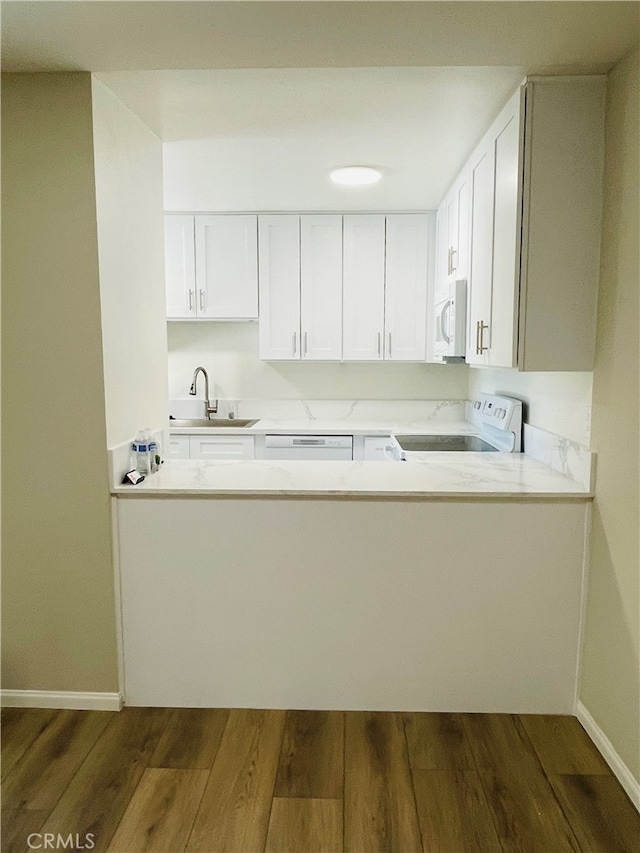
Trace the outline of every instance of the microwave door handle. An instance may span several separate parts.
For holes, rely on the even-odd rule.
[[[442,338],[446,344],[450,344],[450,337],[448,334],[448,316],[452,301],[450,298],[445,304],[440,314],[440,330]]]

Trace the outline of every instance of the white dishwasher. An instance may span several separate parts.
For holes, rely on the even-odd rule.
[[[353,460],[353,436],[319,435],[290,435],[266,434],[265,439],[264,458],[274,460],[321,460],[325,461],[340,460]]]

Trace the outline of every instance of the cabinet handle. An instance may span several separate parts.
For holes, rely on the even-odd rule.
[[[293,355],[296,355],[297,349],[297,334],[294,330],[293,337]]]
[[[457,270],[457,266],[454,262],[454,258],[457,254],[457,250],[453,248],[451,248],[451,273],[453,273]]]
[[[483,320],[478,320],[476,326],[476,354],[481,355],[490,348],[484,345],[484,331],[489,328],[488,324],[484,324]]]
[[[381,355],[381,334],[379,331],[377,334],[377,354],[379,358]]]
[[[303,353],[306,357],[308,348],[307,345],[307,333],[305,330],[304,335],[304,340],[303,346],[304,348]]]
[[[205,306],[205,302],[204,300],[205,294],[204,290],[201,289],[199,292],[199,299],[200,311],[204,311]]]
[[[194,294],[193,290],[189,289],[188,294],[188,300],[189,312],[192,313],[194,309],[193,304],[193,298]]]
[[[480,334],[480,352],[481,356],[485,351],[488,351],[489,347],[484,345],[484,331],[490,329],[488,324],[481,323]]]
[[[392,355],[392,335],[390,331],[388,334],[388,354],[390,358]]]

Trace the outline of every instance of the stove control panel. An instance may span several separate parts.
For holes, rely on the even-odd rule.
[[[520,452],[521,448],[522,428],[522,401],[509,397],[481,393],[471,403],[471,421],[480,427],[481,435],[484,430],[495,446],[497,442],[507,444],[512,452]]]

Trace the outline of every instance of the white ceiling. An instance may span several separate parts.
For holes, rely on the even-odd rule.
[[[305,138],[311,141],[326,134],[336,139],[355,136],[381,139],[392,136],[395,144],[411,145],[417,139],[424,139],[428,147],[437,146],[448,123],[453,122],[464,136],[474,135],[506,100],[524,76],[524,68],[395,67],[391,68],[347,68],[251,69],[196,71],[128,72],[98,74],[100,78],[165,141],[214,137],[279,138]]]
[[[175,197],[171,209],[296,209],[295,200],[304,196],[307,210],[344,206],[326,186],[326,169],[351,162],[378,165],[385,171],[385,181],[350,205],[355,208],[432,209],[491,120],[526,73],[606,72],[638,39],[638,2],[368,2],[361,0],[330,2],[207,2],[127,2],[3,2],[2,6],[2,67],[4,71],[91,70],[167,143],[166,162],[180,161],[180,140],[193,140],[193,174],[180,173],[187,196]],[[244,203],[233,203],[234,189],[244,187]],[[209,202],[217,186],[219,205]]]
[[[134,112],[138,113],[169,144],[165,145],[165,201],[172,210],[272,209],[276,210],[387,209],[434,209],[475,143],[523,78],[523,68],[490,68],[247,69],[218,71],[104,74],[100,76]],[[328,181],[328,172],[336,166],[360,163],[379,166],[385,179],[373,187],[340,189]]]

